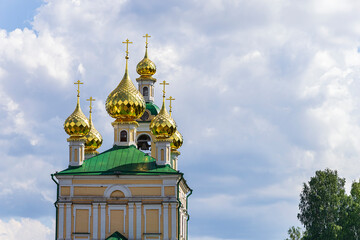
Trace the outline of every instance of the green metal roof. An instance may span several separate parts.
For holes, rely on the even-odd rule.
[[[157,105],[152,102],[147,102],[146,105],[146,109],[148,109],[150,111],[151,115],[155,115],[155,116],[159,113],[160,109]]]
[[[117,231],[115,232],[107,238],[105,239],[108,240],[128,240],[128,239]]]
[[[157,160],[139,150],[134,146],[116,146],[98,155],[88,159],[83,162],[82,166],[76,167],[70,167],[56,174],[61,175],[135,175],[149,175],[172,174],[177,174],[181,173],[173,169],[168,165],[163,166],[155,164]]]

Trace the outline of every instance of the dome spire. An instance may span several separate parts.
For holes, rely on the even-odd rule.
[[[96,129],[93,124],[92,119],[92,102],[96,100],[95,99],[91,97],[89,99],[85,99],[90,102],[89,111],[89,122],[90,130],[88,134],[86,135],[85,150],[85,159],[87,159],[98,154],[98,152],[96,151],[102,144],[103,140],[101,135]]]
[[[128,52],[129,54],[128,48],[129,44],[131,44],[134,42],[130,42],[127,38],[126,41],[122,42],[122,43],[126,44],[126,57],[125,55],[126,62],[125,73],[124,78],[127,77],[125,78],[129,78],[128,69],[128,58],[129,60]]]
[[[91,97],[88,99],[85,100],[90,102],[89,109],[89,125],[92,126],[92,102],[96,100],[97,99],[94,99]]]
[[[152,37],[151,36],[147,34],[144,36],[142,36],[146,38],[145,54],[145,56],[144,58],[148,58],[148,51],[147,53],[148,45],[148,38]]]
[[[142,37],[146,38],[145,45],[145,55],[143,59],[138,63],[136,70],[137,72],[140,76],[141,77],[137,79],[137,81],[142,80],[150,80],[155,82],[157,80],[151,76],[156,73],[156,67],[154,63],[148,58],[148,38],[152,37],[151,36],[147,34]]]
[[[172,135],[176,130],[176,124],[175,122],[169,114],[166,109],[165,104],[165,91],[166,85],[170,85],[165,80],[159,85],[163,85],[163,101],[161,109],[158,115],[153,119],[152,120],[150,124],[150,129],[157,139],[167,139],[171,137]]]
[[[79,166],[83,164],[84,158],[84,150],[85,146],[86,138],[85,136],[89,133],[90,129],[89,122],[88,118],[85,116],[80,107],[80,84],[84,84],[79,80],[73,84],[78,84],[77,95],[77,104],[75,109],[73,113],[65,120],[64,127],[65,132],[71,137],[66,140],[69,142],[69,166]]]
[[[172,101],[176,99],[171,96],[167,99],[165,100],[169,100],[170,104],[169,105],[169,114],[171,117],[172,109]]]
[[[70,137],[75,138],[84,137],[89,131],[89,124],[88,120],[84,114],[83,113],[80,106],[80,84],[84,84],[79,80],[73,84],[78,84],[77,95],[77,103],[76,107],[74,111],[66,120],[64,124],[64,128],[66,132],[66,133],[70,135]]]
[[[114,118],[118,121],[133,122],[141,116],[145,110],[145,102],[144,98],[140,92],[136,88],[132,82],[129,76],[128,70],[129,48],[128,50],[129,44],[133,44],[127,39],[122,43],[126,44],[126,54],[125,58],[126,60],[125,73],[123,78],[118,85],[109,95],[106,102],[106,109],[109,115]]]

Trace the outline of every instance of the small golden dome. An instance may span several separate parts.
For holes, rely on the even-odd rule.
[[[140,117],[141,117],[144,112],[146,108],[145,100],[143,96],[136,88],[129,77],[127,63],[128,56],[126,59],[126,66],[125,73],[123,78],[119,84],[109,95],[106,101],[106,109],[108,113],[111,117],[115,118],[120,121],[134,121]]]
[[[89,118],[90,131],[86,136],[85,151],[88,152],[93,152],[97,150],[102,144],[103,140],[101,134],[97,131],[92,122],[91,115]]]
[[[140,76],[140,78],[152,78],[151,76],[155,74],[156,72],[156,66],[148,57],[147,50],[147,46],[146,48],[145,55],[143,59],[137,64],[136,70],[137,72]]]
[[[64,128],[66,133],[72,137],[83,137],[87,135],[89,133],[90,129],[89,122],[87,118],[83,113],[80,107],[79,99],[78,95],[77,103],[76,107],[74,111],[66,120],[64,124]]]
[[[150,129],[155,136],[160,139],[163,138],[168,138],[172,136],[176,131],[176,124],[172,117],[170,116],[165,107],[165,101],[163,97],[163,102],[162,107],[158,115],[153,119],[152,120],[150,124]]]
[[[171,136],[173,140],[171,144],[171,149],[175,150],[179,149],[182,145],[183,143],[183,138],[179,131],[177,129],[174,134]]]

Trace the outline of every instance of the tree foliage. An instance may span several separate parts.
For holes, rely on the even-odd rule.
[[[301,227],[296,227],[296,229],[293,225],[288,231],[288,233],[289,237],[284,240],[302,240],[303,238],[303,234],[300,228]]]
[[[360,181],[352,183],[350,195],[347,195],[345,191],[345,179],[339,177],[337,172],[327,169],[323,171],[316,171],[315,176],[311,178],[308,183],[304,183],[300,198],[298,218],[305,228],[303,233],[300,228],[291,227],[288,232],[289,237],[285,240],[360,240]]]

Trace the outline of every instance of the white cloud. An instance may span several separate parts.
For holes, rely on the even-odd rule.
[[[40,221],[32,219],[26,218],[22,218],[18,220],[15,219],[11,219],[7,221],[0,219],[0,240],[7,240],[28,239],[47,240],[52,239],[55,235],[53,228],[50,228],[42,224]],[[53,224],[54,226],[54,221]]]

